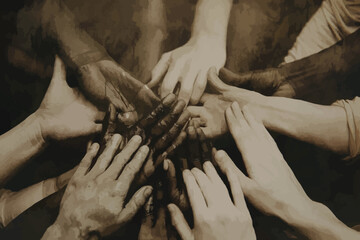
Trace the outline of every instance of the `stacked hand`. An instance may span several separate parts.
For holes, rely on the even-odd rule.
[[[186,240],[197,239],[256,239],[255,233],[252,224],[252,220],[247,208],[241,188],[239,180],[236,175],[234,169],[228,168],[224,171],[230,184],[233,201],[229,195],[228,190],[217,173],[211,162],[207,161],[203,166],[204,172],[194,167],[191,171],[187,170],[183,171],[183,177],[193,212],[194,220],[194,229],[190,228],[179,208],[173,204],[167,205],[171,215],[172,223],[177,230],[182,239]]]
[[[66,81],[66,74],[64,64],[60,58],[56,56],[53,76],[48,89],[42,102],[35,114],[40,120],[40,126],[42,135],[45,140],[51,139],[56,140],[65,140],[65,139],[88,135],[100,132],[102,129],[102,123],[105,113],[101,112],[97,108],[84,98],[84,97],[77,89],[69,87]]]
[[[221,68],[219,75],[222,80],[226,83],[233,86],[244,88],[258,92],[262,94],[269,95],[285,97],[295,97],[295,92],[293,88],[290,83],[286,79],[286,74],[282,68],[279,68],[269,68],[267,69],[236,74],[225,68]]]
[[[137,212],[144,204],[152,192],[151,186],[145,186],[139,189],[130,199],[127,203],[125,202],[131,183],[141,168],[149,152],[148,146],[141,146],[141,137],[135,135],[124,148],[116,155],[114,154],[118,151],[123,139],[119,134],[115,134],[111,139],[108,145],[96,160],[95,165],[90,169],[92,162],[96,156],[99,148],[97,143],[92,144],[70,181],[64,195],[61,203],[59,216],[53,225],[48,229],[43,238],[46,239],[57,238],[66,239],[88,239],[93,233],[101,236],[105,236],[124,226]]]
[[[224,112],[231,102],[236,101],[242,106],[247,104],[254,105],[260,105],[266,100],[264,96],[256,92],[232,86],[226,84],[218,77],[216,73],[216,69],[211,68],[208,73],[208,81],[210,89],[216,93],[214,94],[204,94],[200,100],[203,104],[203,106],[192,106],[188,108],[191,113],[192,117],[198,120],[202,126],[202,130],[203,130],[207,138],[212,138],[217,137],[227,132],[228,128],[226,123],[225,118]]]
[[[306,194],[290,168],[284,159],[276,144],[261,122],[257,121],[247,109],[247,107],[240,108],[236,101],[226,111],[226,119],[231,133],[242,155],[244,161],[248,176],[239,170],[234,163],[225,152],[219,151],[216,161],[223,172],[233,169],[236,173],[239,182],[246,198],[257,208],[264,213],[275,216],[280,218],[298,230],[308,238],[313,239],[355,239],[359,237],[354,231],[348,228],[335,217],[328,208],[321,204],[312,201]]]
[[[174,155],[168,156],[173,160],[167,159],[164,162],[164,169],[166,172],[166,179],[165,184],[167,188],[167,192],[169,193],[170,201],[180,207],[181,210],[184,211],[188,210],[189,206],[188,200],[182,179],[177,180],[181,174],[178,174],[178,172],[195,167],[202,170],[202,165],[208,161],[213,162],[212,152],[212,144],[206,139],[205,135],[201,129],[196,122],[190,120],[190,123],[186,130],[187,140],[176,150]]]
[[[209,37],[204,39],[198,38],[192,38],[185,45],[163,55],[158,63],[154,68],[152,72],[152,80],[147,84],[152,88],[159,84],[162,78],[163,80],[160,88],[161,98],[173,92],[177,84],[180,83],[179,99],[185,100],[186,106],[190,100],[190,104],[196,104],[202,95],[206,87],[207,81],[207,71],[211,66],[215,66],[218,70],[225,65],[226,52],[225,47],[218,47],[224,45]]]
[[[79,71],[81,75],[80,82],[80,86],[88,96],[91,99],[99,106],[106,106],[110,103],[112,103],[120,113],[119,118],[128,125],[134,124],[138,119],[149,113],[149,110],[156,106],[159,102],[158,97],[144,84],[133,77],[120,66],[111,59],[110,60],[102,60],[92,63],[88,63],[79,67]]]

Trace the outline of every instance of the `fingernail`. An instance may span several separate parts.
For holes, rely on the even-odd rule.
[[[163,169],[166,171],[168,171],[168,166],[169,168],[168,163],[166,159],[163,163]]]
[[[190,176],[191,174],[190,170],[186,169],[183,171],[183,174],[184,178],[186,176]]]
[[[148,196],[152,193],[153,189],[150,185],[149,187],[146,188],[144,192],[144,195],[147,196]]]
[[[209,169],[207,168],[211,168],[211,164],[212,165],[210,161],[205,161],[203,165],[203,167]]]
[[[135,135],[131,138],[134,140],[131,140],[137,142],[135,143],[140,143],[142,140],[141,136],[137,135]]]
[[[172,212],[174,211],[174,206],[172,204],[168,204],[170,205],[167,205],[169,211]]]
[[[97,151],[99,147],[99,144],[97,143],[93,143],[91,147],[91,151]]]
[[[112,137],[112,142],[113,144],[119,141],[121,136],[120,134],[114,134]]]

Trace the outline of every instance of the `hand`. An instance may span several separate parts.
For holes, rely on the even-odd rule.
[[[160,101],[156,95],[145,85],[141,82],[134,78],[116,63],[112,59],[108,60],[101,60],[93,63],[89,63],[79,67],[79,71],[81,75],[80,84],[81,87],[88,96],[91,99],[100,106],[107,106],[109,102],[113,104],[115,108],[123,114],[119,116],[123,121],[125,116],[121,116],[126,113],[127,125],[132,125],[140,118],[148,113],[150,108],[151,109],[156,106]]]
[[[230,106],[231,102],[225,101],[220,99],[221,95],[210,94],[204,93],[200,100],[203,106],[190,106],[187,108],[191,115],[194,120],[199,122],[202,127],[201,129],[205,134],[207,138],[215,138],[220,136],[228,132],[228,129],[225,118],[225,111],[228,106]]]
[[[221,81],[221,79],[217,76],[215,68],[211,68],[208,73],[208,81],[210,89],[214,91],[217,94],[219,94],[219,99],[223,100],[224,101],[232,102],[237,101],[240,106],[243,106],[247,104],[257,105],[261,105],[265,100],[266,102],[265,96],[253,91],[248,90],[228,85]]]
[[[233,103],[226,111],[226,116],[230,131],[242,155],[248,175],[248,177],[242,173],[224,151],[220,151],[214,158],[223,172],[233,169],[237,172],[238,179],[246,197],[254,206],[264,213],[276,216],[280,218],[298,230],[309,239],[357,239],[360,235],[339,221],[327,207],[319,203],[313,202],[306,194],[290,168],[287,164],[279,150],[275,142],[265,128],[263,124],[253,118],[245,106],[241,111],[238,103]]]
[[[214,163],[212,153],[212,143],[206,139],[205,135],[199,126],[196,122],[191,120],[186,130],[185,137],[187,136],[186,141],[184,141],[184,144],[180,145],[174,153],[168,156],[174,161],[168,159],[164,161],[163,167],[166,173],[167,180],[163,183],[167,186],[167,191],[169,194],[171,202],[176,204],[182,211],[186,211],[189,207],[188,198],[186,194],[184,183],[182,178],[177,174],[177,170],[181,172],[186,169],[190,169],[196,167],[201,170],[203,170],[202,164],[208,161]]]
[[[100,132],[102,128],[102,124],[101,123],[105,115],[104,113],[99,111],[96,107],[86,100],[82,94],[77,89],[69,87],[66,81],[66,73],[64,64],[60,58],[56,56],[53,76],[48,89],[42,102],[35,114],[40,120],[40,126],[42,135],[44,139],[63,140],[76,137],[89,135]]]
[[[227,84],[238,87],[244,88],[258,92],[262,94],[269,95],[291,98],[295,96],[295,92],[293,88],[290,83],[286,79],[286,75],[281,67],[279,68],[269,68],[267,69],[236,74],[225,68],[221,68],[219,75],[222,80]]]
[[[101,236],[105,236],[124,226],[137,212],[146,202],[152,191],[151,186],[145,186],[139,189],[130,199],[125,206],[125,202],[130,186],[135,176],[143,164],[148,154],[149,150],[147,146],[140,146],[142,139],[138,136],[134,136],[121,152],[114,157],[122,141],[122,137],[116,133],[111,139],[107,146],[98,158],[94,166],[89,170],[90,166],[98,151],[99,145],[95,143],[86,154],[68,185],[61,202],[59,215],[53,226],[45,233],[44,238],[54,236],[52,230],[64,234],[60,238],[83,239],[87,239],[92,233],[96,233]]]
[[[256,239],[255,233],[252,224],[252,220],[246,205],[239,181],[234,171],[230,168],[226,171],[232,194],[234,200],[233,204],[226,187],[217,173],[213,165],[208,160],[203,166],[205,173],[196,168],[184,171],[183,176],[193,213],[194,219],[194,229],[190,228],[183,215],[177,206],[169,203],[168,207],[171,215],[172,223],[177,230],[182,239],[248,239]]]
[[[160,88],[161,98],[173,92],[178,82],[181,83],[179,94],[179,99],[183,99],[187,105],[190,100],[190,104],[196,104],[199,100],[205,89],[207,82],[207,71],[211,66],[215,66],[218,71],[223,66],[225,65],[226,53],[225,45],[219,41],[212,38],[202,38],[192,38],[185,45],[163,55],[158,63],[154,68],[152,72],[152,80],[147,84],[152,88],[158,84],[163,77],[163,80]]]

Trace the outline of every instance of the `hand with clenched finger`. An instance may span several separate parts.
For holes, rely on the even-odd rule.
[[[90,169],[93,159],[96,157],[99,147],[98,143],[93,143],[69,182],[61,202],[59,215],[56,221],[47,231],[42,239],[86,239],[94,233],[101,236],[106,236],[124,226],[138,211],[145,204],[153,189],[149,186],[142,187],[130,198],[129,202],[125,202],[131,183],[141,168],[149,152],[148,146],[141,146],[141,137],[135,135],[123,149],[119,154],[115,155],[123,139],[119,134],[114,134],[109,143],[97,159],[93,167]]]

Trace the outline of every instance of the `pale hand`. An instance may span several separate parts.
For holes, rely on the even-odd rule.
[[[179,99],[183,99],[186,103],[196,104],[202,95],[206,87],[207,81],[207,72],[211,66],[215,66],[217,70],[224,66],[226,58],[226,54],[225,43],[218,39],[204,36],[196,38],[192,38],[184,45],[170,52],[165,53],[154,68],[152,72],[152,80],[147,84],[152,88],[161,82],[162,77],[163,79],[160,89],[161,97],[163,97],[173,92],[177,84],[180,83]]]
[[[194,230],[190,228],[179,208],[172,203],[168,207],[171,215],[172,223],[175,227],[183,240],[190,240],[194,239],[198,240],[225,239],[245,239],[249,240],[256,239],[255,233],[252,224],[252,220],[246,205],[239,181],[235,173],[232,169],[227,169],[227,177],[230,184],[231,192],[234,200],[234,204],[230,197],[227,189],[211,163],[208,160],[203,166],[204,172],[194,167],[191,171],[187,170],[183,171],[183,176],[191,206],[193,211],[194,221]]]
[[[84,97],[78,90],[79,89],[69,87],[66,80],[66,73],[64,64],[60,58],[56,56],[53,75],[49,87],[39,108],[34,114],[40,119],[40,123],[42,135],[45,141],[49,139],[56,140],[63,140],[76,137],[85,136],[100,132],[102,129],[102,123],[105,113],[100,111],[88,101]]]
[[[140,146],[141,138],[135,135],[118,155],[114,156],[117,151],[122,144],[123,139],[119,134],[115,134],[107,144],[106,148],[98,158],[94,166],[89,170],[93,160],[96,156],[100,145],[96,143],[92,145],[83,159],[68,185],[61,202],[59,215],[53,226],[48,229],[49,231],[44,235],[44,239],[51,239],[54,232],[58,232],[62,234],[60,238],[63,239],[70,237],[77,239],[88,239],[92,232],[95,232],[101,236],[107,236],[123,226],[134,217],[138,211],[146,202],[152,191],[151,186],[145,186],[141,188],[125,204],[125,198],[127,197],[130,186],[143,164],[148,154],[149,150],[147,146]]]
[[[208,139],[209,138],[215,138],[220,136],[228,132],[228,129],[225,118],[225,111],[228,106],[232,103],[221,99],[221,95],[210,94],[204,93],[200,100],[203,105],[201,106],[190,106],[187,108],[191,115],[194,120],[200,123],[201,128]]]

